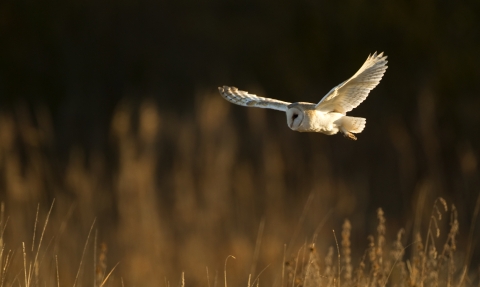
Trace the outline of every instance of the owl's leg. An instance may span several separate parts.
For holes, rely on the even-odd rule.
[[[347,130],[344,126],[340,126],[339,129],[339,130],[344,136],[344,137],[348,138],[352,140],[357,140],[356,136],[352,133]],[[344,118],[346,118],[345,116]]]
[[[356,136],[353,134],[347,131],[344,131],[343,133],[344,137],[348,138],[352,140],[357,140]]]

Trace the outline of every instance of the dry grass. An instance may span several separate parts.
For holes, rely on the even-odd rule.
[[[419,233],[416,241],[404,247],[402,243],[403,228],[398,232],[396,240],[389,247],[385,243],[385,218],[382,208],[377,211],[378,219],[377,234],[369,237],[370,243],[365,255],[356,268],[352,269],[350,253],[350,223],[347,219],[343,225],[342,236],[342,259],[335,263],[334,246],[330,247],[325,260],[321,261],[313,243],[309,248],[308,261],[298,255],[292,262],[287,262],[288,267],[295,265],[295,269],[289,268],[288,279],[286,286],[470,286],[472,282],[466,282],[465,278],[466,266],[461,266],[455,253],[456,247],[456,238],[458,234],[458,222],[455,208],[453,205],[450,217],[450,228],[441,252],[437,251],[435,245],[439,244],[436,239],[440,236],[440,231],[437,227],[431,230],[435,235],[427,230],[427,238],[423,243]],[[410,247],[415,249],[411,257],[405,256],[406,250]],[[441,212],[431,219],[431,223],[441,219]],[[435,202],[434,209],[438,211],[438,207]],[[440,202],[445,203],[441,197]],[[462,270],[457,270],[458,266]]]
[[[277,122],[266,118],[263,110],[247,110],[243,125],[239,125],[229,117],[231,107],[216,97],[199,97],[194,115],[182,117],[166,112],[160,113],[151,102],[142,103],[138,109],[127,103],[120,104],[113,116],[110,132],[111,143],[106,151],[85,151],[80,147],[73,147],[65,159],[58,150],[49,114],[41,109],[31,113],[21,111],[0,113],[0,187],[3,201],[0,223],[0,286],[208,286],[349,286],[470,286],[479,281],[475,273],[468,272],[464,263],[465,249],[457,250],[459,233],[459,217],[454,207],[447,209],[444,200],[435,201],[433,208],[424,208],[436,198],[437,174],[423,178],[414,190],[415,203],[402,211],[403,220],[398,213],[388,219],[381,209],[377,212],[377,224],[373,224],[368,198],[371,183],[363,161],[348,161],[354,150],[345,139],[276,131],[284,129],[284,117]],[[394,147],[399,150],[400,177],[411,183],[408,142]],[[343,153],[334,159],[337,144]],[[341,228],[336,241],[332,230]],[[236,257],[224,264],[229,254]],[[396,130],[403,128],[394,122]],[[449,231],[436,234],[447,227]]]

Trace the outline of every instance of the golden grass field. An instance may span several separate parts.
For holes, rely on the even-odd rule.
[[[463,225],[458,214],[463,209],[437,196],[435,176],[405,187],[415,189],[406,209],[377,206],[368,201],[370,186],[368,172],[362,169],[361,162],[347,162],[357,147],[362,147],[361,136],[356,146],[342,138],[299,134],[285,129],[283,116],[271,121],[263,110],[244,110],[243,126],[233,119],[233,109],[217,95],[198,97],[195,110],[191,116],[181,116],[158,109],[152,101],[133,106],[126,101],[119,104],[111,121],[109,150],[102,152],[74,146],[63,161],[55,141],[55,133],[49,113],[41,108],[29,113],[21,109],[0,114],[0,186],[2,190],[1,220],[0,286],[290,286],[469,286],[479,284],[478,272],[470,266],[474,243],[470,225]],[[408,138],[402,125],[392,120],[392,133],[386,136],[396,143],[399,161],[398,172],[402,182],[411,183]],[[345,145],[345,170],[339,173],[331,155],[319,151],[330,148],[329,140]],[[467,172],[472,159],[466,154],[465,164]]]

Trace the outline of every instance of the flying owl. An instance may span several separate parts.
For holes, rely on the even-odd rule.
[[[228,101],[235,104],[248,107],[267,108],[286,112],[287,119],[287,123],[290,129],[300,132],[318,132],[330,135],[336,134],[340,131],[344,136],[353,140],[357,139],[353,133],[358,133],[362,132],[365,126],[366,122],[365,118],[346,116],[346,113],[355,108],[366,99],[370,91],[378,85],[384,74],[387,68],[387,56],[383,56],[383,53],[370,55],[360,69],[349,79],[343,82],[332,89],[322,98],[318,104],[303,102],[290,103],[269,98],[260,97],[238,89],[234,87],[223,86],[218,88],[222,96]]]

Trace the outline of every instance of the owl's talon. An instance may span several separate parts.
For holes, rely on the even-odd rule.
[[[345,135],[343,136],[352,140],[357,140],[357,137],[353,134],[349,132],[346,132],[342,135]]]

